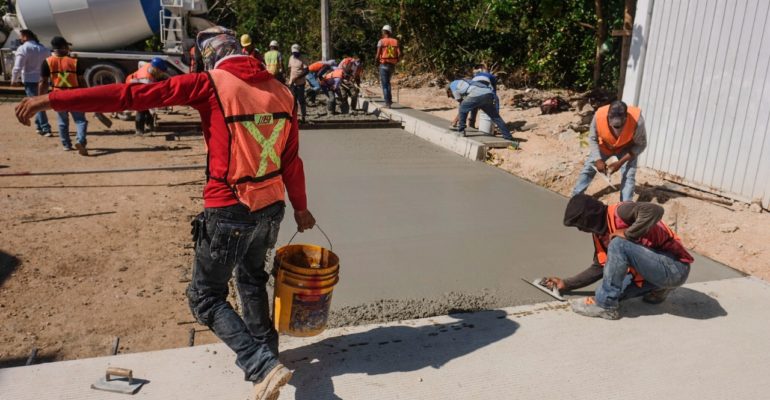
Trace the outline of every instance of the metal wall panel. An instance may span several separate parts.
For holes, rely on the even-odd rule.
[[[627,102],[640,106],[647,125],[648,149],[639,157],[642,165],[668,174],[676,180],[724,194],[742,201],[761,199],[765,208],[770,207],[770,79],[770,30],[766,22],[770,16],[770,0],[639,0],[623,99]]]

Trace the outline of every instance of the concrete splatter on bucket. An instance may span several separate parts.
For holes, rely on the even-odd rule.
[[[292,244],[290,239],[289,244],[278,249],[275,258],[276,273],[274,299],[274,323],[277,331],[286,335],[305,337],[320,334],[326,328],[334,288],[339,280],[339,257],[330,250],[317,245],[303,244]]]

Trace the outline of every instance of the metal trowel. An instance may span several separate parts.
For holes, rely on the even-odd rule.
[[[549,295],[560,301],[566,301],[566,299],[561,296],[559,289],[554,286],[551,290],[544,284],[547,278],[538,278],[532,281],[523,278],[521,279],[530,284],[544,292]]]
[[[146,380],[133,378],[132,370],[123,368],[109,367],[106,371],[105,376],[100,378],[98,381],[91,385],[92,389],[100,390],[117,393],[129,394],[133,395],[148,381]]]

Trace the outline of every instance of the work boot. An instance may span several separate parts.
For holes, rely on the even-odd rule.
[[[273,400],[277,399],[280,393],[280,388],[288,383],[292,376],[292,372],[281,363],[277,363],[275,367],[269,371],[263,380],[254,384],[254,400]]]
[[[85,145],[79,142],[75,144],[75,147],[80,155],[83,156],[87,156],[89,155]]]
[[[642,299],[645,302],[651,304],[660,304],[665,301],[667,297],[673,289],[671,288],[663,288],[659,289],[656,289],[649,292],[644,295]]]
[[[612,320],[620,319],[620,316],[617,310],[605,309],[596,304],[594,297],[587,297],[570,300],[570,302],[573,312],[588,317],[597,317]]]

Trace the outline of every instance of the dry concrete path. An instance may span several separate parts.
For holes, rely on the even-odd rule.
[[[581,317],[567,310],[562,303],[547,303],[393,323],[333,329],[313,338],[282,338],[281,359],[295,371],[294,378],[282,392],[281,400],[382,399],[473,399],[574,400],[655,399],[682,400],[765,399],[770,389],[766,374],[770,367],[770,315],[766,305],[770,299],[770,285],[750,277],[689,284],[673,293],[667,302],[656,307],[634,299],[622,304],[623,319],[611,321]],[[223,344],[63,362],[0,370],[0,399],[121,400],[131,396],[93,391],[89,385],[101,376],[107,366],[125,367],[151,382],[132,398],[149,400],[200,399],[247,399],[251,389],[234,363],[234,356]]]
[[[468,294],[463,300],[451,304],[455,308],[495,308],[552,300],[521,280],[545,275],[568,276],[583,270],[591,263],[593,248],[590,236],[562,225],[566,198],[481,162],[472,161],[397,129],[365,130],[307,131],[301,135],[301,154],[304,160],[308,185],[309,207],[333,242],[334,250],[341,258],[341,280],[334,292],[333,307],[365,305],[383,299],[426,299],[441,303],[448,292]],[[713,280],[741,276],[738,272],[703,257],[697,257],[689,282]],[[288,209],[278,244],[286,243],[296,227]],[[325,240],[320,232],[312,232],[298,235],[296,241],[325,245]],[[407,319],[426,314],[405,315],[401,313],[393,318]]]

